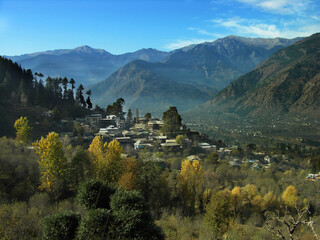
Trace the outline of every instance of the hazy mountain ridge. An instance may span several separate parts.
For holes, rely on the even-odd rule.
[[[286,40],[288,39],[256,39],[248,39],[240,37],[230,36],[213,42],[193,45],[173,51],[162,63],[148,63],[140,61],[131,62],[117,71],[104,81],[95,85],[91,86],[93,94],[93,101],[101,106],[105,106],[118,97],[126,97],[128,106],[132,108],[136,106],[135,101],[143,101],[138,97],[142,93],[149,93],[149,98],[145,105],[147,109],[155,110],[154,105],[159,112],[166,110],[162,108],[168,104],[158,104],[163,102],[163,98],[172,100],[171,105],[176,105],[179,109],[184,110],[190,109],[194,107],[198,104],[204,103],[212,97],[231,82],[254,67],[279,49],[293,43],[298,39]],[[164,89],[168,90],[168,84],[176,87],[171,91],[174,95],[169,98]],[[149,82],[153,82],[158,88],[147,89]],[[182,96],[184,93],[184,101],[176,100],[174,96]],[[135,87],[124,87],[124,81],[127,86],[137,84],[141,88]],[[141,86],[136,82],[138,78],[144,82]],[[192,88],[195,93],[190,95]],[[189,97],[200,95],[199,98]],[[153,81],[158,78],[158,83]],[[165,81],[167,85],[162,85]],[[177,89],[178,84],[181,89]]]
[[[122,97],[126,100],[126,107],[133,109],[138,108],[145,112],[158,113],[162,112],[172,105],[180,106],[183,111],[187,106],[194,107],[211,97],[210,95],[194,87],[193,85],[184,83],[170,79],[164,78],[161,72],[156,69],[164,64],[158,63],[154,64],[140,60],[136,60],[127,64],[104,81],[92,87],[93,97],[94,101],[103,106],[117,98]],[[99,95],[99,98],[94,97]]]
[[[31,68],[33,72],[40,72],[47,76],[52,76],[74,78],[79,83],[87,85],[101,81],[110,75],[119,68],[131,61],[138,59],[154,62],[160,62],[171,53],[159,51],[155,49],[142,49],[131,53],[127,53],[119,55],[114,55],[102,49],[95,49],[85,45],[74,49],[64,49],[42,52],[21,55],[21,56],[8,57],[11,59],[18,62],[23,67],[27,69]]]
[[[204,114],[210,112],[220,112],[235,113],[239,115],[261,115],[291,113],[305,114],[311,116],[319,116],[320,108],[320,34],[318,33],[295,44],[279,51],[252,71],[233,82],[223,90],[214,98],[199,109],[198,110]]]

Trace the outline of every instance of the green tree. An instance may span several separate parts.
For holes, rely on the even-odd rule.
[[[130,124],[132,121],[132,113],[131,109],[129,109],[127,115],[127,120]]]
[[[76,235],[77,230],[80,220],[80,214],[71,212],[63,212],[56,214],[52,215],[48,215],[48,216],[44,218],[42,226],[42,239],[50,240],[57,239],[74,239]]]
[[[212,231],[212,235],[219,239],[228,231],[231,226],[232,214],[231,208],[230,193],[226,191],[221,191],[212,194],[209,204],[206,207],[206,213],[204,217],[204,222],[206,226],[207,227]]]
[[[81,220],[81,224],[80,224],[77,236],[80,240],[94,239],[95,240],[116,239],[116,236],[114,234],[114,229],[118,227],[114,225],[116,224],[114,222],[113,216],[110,210],[104,209],[90,209]]]
[[[95,209],[99,208],[110,209],[110,196],[116,191],[112,188],[111,188],[101,181],[90,179],[81,184],[78,191],[77,198],[77,202],[85,206],[86,209]]]
[[[156,240],[164,239],[161,229],[154,224],[147,204],[143,197],[136,191],[130,191],[118,190],[115,194],[111,196],[111,210],[113,214],[117,228],[115,229],[115,233],[118,239],[152,239]]]
[[[116,100],[117,101],[112,104],[113,105],[108,105],[106,109],[107,116],[108,115],[115,115],[123,119],[124,118],[123,107],[124,103],[125,105],[125,100],[122,98],[120,98]]]
[[[41,179],[40,177],[41,184],[39,188],[42,190],[46,190],[55,194],[57,194],[58,190],[62,188],[65,178],[67,170],[67,160],[64,154],[62,143],[59,139],[59,134],[52,132],[48,134],[46,138],[41,137],[41,140],[36,142],[33,144],[35,151],[40,157],[40,161],[38,162],[40,167],[41,175]]]
[[[162,118],[163,122],[163,126],[162,131],[166,134],[171,137],[173,137],[179,134],[181,126],[182,126],[182,120],[180,115],[179,115],[176,107],[170,107],[167,111],[163,113],[163,117]]]
[[[14,128],[16,129],[16,139],[21,142],[27,143],[31,139],[32,127],[29,126],[27,117],[20,117],[20,118],[16,120],[14,124]]]
[[[151,113],[146,113],[144,117],[148,120],[150,120],[152,116],[151,117]]]
[[[92,103],[90,98],[91,94],[91,90],[87,90],[89,91],[86,91],[86,93],[88,96],[86,102],[88,109],[92,109]]]

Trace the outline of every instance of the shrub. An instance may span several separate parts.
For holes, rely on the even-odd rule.
[[[42,235],[43,239],[52,239],[56,240],[63,239],[73,239],[75,238],[80,219],[80,214],[67,211],[69,212],[62,212],[58,214],[50,215],[44,218],[42,225]]]
[[[154,224],[147,204],[146,202],[139,192],[135,191],[130,191],[118,190],[111,198],[111,210],[114,216],[116,225],[116,234],[119,239],[164,239],[161,229]]]
[[[88,180],[82,184],[79,188],[77,196],[77,199],[78,203],[82,204],[88,209],[93,209],[102,208],[109,209],[110,207],[110,195],[112,195],[115,191],[115,190],[109,187],[102,182],[97,180]]]
[[[111,214],[110,210],[102,209],[92,209],[87,212],[86,216],[82,218],[81,223],[79,227],[78,235],[77,235],[80,240],[82,239],[86,240],[87,239],[96,239],[94,240],[103,239],[114,239],[113,232],[114,226],[114,222],[112,214]]]

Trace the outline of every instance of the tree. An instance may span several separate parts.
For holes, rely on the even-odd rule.
[[[103,147],[103,144],[100,136],[96,136],[92,141],[88,149],[89,154],[90,158],[93,168],[93,175],[98,179],[102,178],[104,174],[103,170],[105,167],[105,159]]]
[[[116,239],[152,239],[157,240],[164,239],[161,229],[154,224],[150,213],[149,208],[146,202],[139,192],[135,191],[130,191],[118,190],[115,194],[111,196],[111,210],[113,214],[117,228],[115,229]]]
[[[121,118],[124,118],[123,107],[124,103],[125,105],[125,100],[122,98],[118,98],[116,102],[115,101],[112,105],[108,105],[106,109],[107,116],[108,115],[115,115]]]
[[[223,235],[223,234],[227,232],[231,226],[232,212],[231,210],[230,193],[226,191],[221,191],[212,194],[209,204],[206,207],[206,213],[204,217],[204,222],[207,227],[211,230],[213,235],[217,238],[220,239]]]
[[[111,188],[101,181],[97,180],[94,180],[90,179],[81,184],[79,188],[78,193],[76,198],[78,203],[84,205],[87,210],[92,209],[104,208],[105,209],[110,209],[110,196],[116,191],[112,188]]]
[[[162,118],[163,122],[163,126],[162,130],[163,132],[171,137],[176,136],[180,131],[180,129],[182,125],[182,120],[180,115],[179,115],[176,107],[170,107],[167,111],[163,113],[163,117]]]
[[[282,195],[282,199],[287,206],[291,207],[295,207],[298,201],[297,191],[295,187],[291,185],[289,185],[283,193]]]
[[[90,97],[88,96],[86,101],[87,107],[88,109],[92,109],[92,105]]]
[[[31,138],[31,136],[32,128],[28,125],[28,121],[27,117],[20,117],[20,118],[16,120],[14,124],[14,128],[16,129],[16,139],[21,142],[27,143]]]
[[[67,212],[64,212],[53,215],[48,215],[48,216],[44,218],[42,226],[42,239],[74,239],[76,235],[77,229],[81,218],[79,213]]]
[[[40,167],[41,175],[41,179],[40,177],[41,184],[39,188],[42,190],[47,190],[48,192],[52,192],[56,194],[63,184],[67,169],[66,170],[67,164],[67,159],[65,158],[62,146],[62,142],[59,140],[59,136],[56,132],[52,132],[48,134],[46,138],[41,137],[41,140],[36,142],[33,144],[35,151],[40,157],[40,161],[38,162]]]
[[[181,145],[183,144],[187,137],[185,136],[187,135],[177,135],[176,137],[176,141],[175,139],[176,143],[177,143]]]
[[[146,113],[144,117],[148,120],[152,119],[151,118],[151,113]]]
[[[216,152],[212,152],[205,158],[204,162],[205,160],[205,163],[217,165],[215,164],[218,164],[219,156],[220,155]]]
[[[127,120],[130,124],[132,121],[132,113],[131,109],[129,109],[127,115]]]
[[[103,181],[107,181],[109,183],[116,183],[121,172],[121,158],[122,148],[117,140],[115,139],[108,144],[103,145],[99,136],[96,136],[90,145],[88,150],[90,154],[94,170],[94,174],[96,178]]]
[[[69,81],[70,85],[71,83],[72,93],[75,87],[75,81],[72,77]]]
[[[86,103],[84,99],[83,92],[82,92],[84,89],[83,85],[81,83],[77,89],[76,94],[76,101],[84,107],[86,107]]]
[[[284,240],[289,239],[291,240],[298,239],[297,232],[302,232],[298,230],[302,225],[306,225],[310,227],[315,238],[315,239],[319,239],[319,235],[315,231],[313,224],[314,224],[314,220],[310,217],[309,207],[308,205],[304,207],[300,207],[296,206],[290,209],[285,205],[284,215],[279,212],[280,211],[274,212],[276,213],[267,211],[265,214],[266,220],[266,229],[270,232],[275,236],[279,238]]]
[[[202,185],[204,180],[203,177],[203,170],[201,165],[199,161],[195,160],[191,162],[190,160],[186,160],[182,162],[181,166],[181,170],[177,177],[178,180],[180,184],[182,199],[185,214],[187,215],[191,215],[193,214],[195,210],[196,200],[199,200],[199,204],[201,204],[201,199],[196,199],[198,195],[198,197],[202,195]]]
[[[86,93],[88,96],[86,102],[88,109],[91,109],[92,107],[91,99],[90,98],[91,94],[91,90],[87,90],[89,91],[86,91]]]
[[[84,240],[91,239],[100,240],[109,239],[116,239],[113,233],[114,232],[114,228],[116,228],[112,214],[110,210],[102,209],[90,209],[86,214],[81,220],[81,224],[80,224],[77,236],[78,237],[77,239]]]
[[[119,176],[121,172],[121,160],[122,148],[118,141],[114,138],[107,146],[107,148],[105,144],[106,149],[106,153],[107,171],[107,175],[105,180],[110,183],[116,183],[118,180]]]
[[[68,80],[65,76],[62,80],[63,90],[64,88],[63,93],[63,99],[66,100],[68,99],[68,91],[67,87],[68,83]]]
[[[138,169],[138,164],[136,159],[132,157],[133,158],[128,158],[123,161],[122,164],[122,173],[118,181],[119,185],[123,187],[124,189],[129,190],[138,190],[139,188]]]

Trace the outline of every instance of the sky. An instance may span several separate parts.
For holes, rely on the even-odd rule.
[[[320,0],[315,0],[0,0],[0,55],[10,56],[56,49],[70,49],[85,45],[95,48],[104,49],[113,54],[119,54],[136,51],[142,48],[153,48],[164,51],[169,51],[196,43],[215,40],[230,35],[235,35],[247,37],[273,38],[277,37],[290,38],[309,36],[320,31]]]

